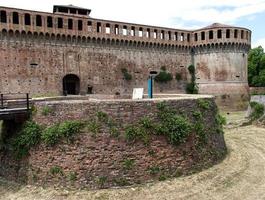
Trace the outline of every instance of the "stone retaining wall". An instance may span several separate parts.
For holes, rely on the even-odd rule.
[[[198,97],[208,102],[210,107],[207,109],[202,108],[197,97],[185,97],[135,101],[129,100],[104,100],[106,101],[93,100],[51,101],[36,102],[33,120],[44,126],[49,126],[67,120],[82,120],[93,121],[98,112],[104,112],[116,123],[120,133],[120,137],[112,137],[109,133],[108,128],[104,126],[101,127],[99,133],[95,135],[88,131],[84,131],[76,136],[73,142],[62,141],[58,144],[54,146],[47,146],[42,143],[36,147],[31,149],[28,157],[19,161],[14,159],[9,151],[0,152],[0,175],[10,180],[21,181],[27,183],[45,185],[56,185],[80,188],[100,188],[129,185],[148,182],[152,180],[163,180],[170,177],[174,177],[189,173],[213,165],[223,158],[226,148],[223,135],[217,132],[218,125],[216,120],[217,108],[213,98],[209,96]],[[203,124],[207,140],[202,145],[198,141],[198,137],[193,130],[189,136],[187,141],[181,145],[175,146],[169,143],[165,136],[151,135],[150,143],[145,145],[142,141],[130,142],[126,141],[124,134],[124,127],[135,123],[144,117],[149,117],[150,119],[157,120],[158,104],[164,101],[166,105],[179,114],[185,115],[193,125],[197,122],[192,113],[199,112],[203,115]],[[47,106],[51,108],[49,113],[44,115],[42,111]],[[58,173],[51,173],[55,171]]]

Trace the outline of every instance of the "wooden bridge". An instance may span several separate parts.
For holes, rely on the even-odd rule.
[[[22,118],[29,117],[29,115],[31,110],[29,94],[18,94],[11,93],[7,94],[0,94],[0,120],[10,120]]]

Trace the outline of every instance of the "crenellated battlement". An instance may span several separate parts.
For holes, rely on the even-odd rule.
[[[194,47],[201,47],[204,45],[210,45],[236,43],[250,46],[251,40],[251,31],[245,28],[235,27],[220,24],[216,24],[197,30],[185,30],[159,27],[136,24],[98,19],[89,18],[90,10],[72,6],[54,6],[54,13],[38,12],[12,8],[0,7],[0,29],[3,33],[7,32],[25,35],[26,34],[50,38],[62,38],[62,40],[71,40],[77,38],[77,40],[102,40],[132,44],[155,46],[170,46],[183,48]]]

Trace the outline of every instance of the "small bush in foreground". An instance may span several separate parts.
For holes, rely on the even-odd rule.
[[[252,109],[252,112],[250,116],[251,119],[254,120],[258,119],[264,115],[264,105],[256,102],[250,102],[250,105]]]
[[[32,121],[27,121],[22,127],[21,131],[19,132],[17,137],[14,139],[12,143],[13,149],[15,153],[18,158],[21,158],[27,155],[31,147],[32,147],[36,145],[40,142],[41,132],[42,130],[40,126],[36,123]]]
[[[68,140],[71,140],[74,134],[79,133],[84,126],[85,125],[81,122],[77,121],[67,121],[60,124],[57,124],[47,128],[44,130],[42,135],[41,138],[44,142],[45,144],[50,145],[55,145],[60,139],[65,138]]]

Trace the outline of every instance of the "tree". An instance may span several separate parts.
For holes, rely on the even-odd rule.
[[[265,87],[265,56],[264,49],[260,46],[256,48],[250,50],[248,58],[248,78],[249,84],[250,86],[259,87]]]

